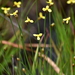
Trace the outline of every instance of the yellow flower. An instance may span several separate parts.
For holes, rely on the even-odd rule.
[[[67,3],[68,4],[75,3],[75,0],[68,0]]]
[[[52,12],[52,11],[47,4],[46,8],[41,9],[44,11]]]
[[[3,13],[7,15],[10,9],[8,6],[8,8],[4,7],[1,7],[1,9],[5,12]]]
[[[19,10],[17,10],[9,15],[13,16],[18,17],[18,13],[17,15],[18,11]]]
[[[56,23],[51,23],[53,24],[49,25],[53,27],[55,24]]]
[[[17,61],[20,61],[20,58],[17,57]]]
[[[45,15],[44,17],[41,11],[39,14],[38,20],[39,19],[45,19]]]
[[[20,0],[19,2],[17,2],[15,0],[14,5],[15,6],[19,8],[20,8],[21,4]]]
[[[22,68],[22,71],[25,72],[26,72],[25,68]]]
[[[45,2],[51,5],[53,5],[55,3],[51,1],[53,0],[50,0]]]
[[[32,23],[35,21],[31,20],[29,20],[31,19],[27,17],[27,20],[25,20],[26,23],[30,23],[28,22]]]
[[[72,18],[69,17],[64,19],[63,18],[63,22],[67,22],[65,23],[68,24],[70,19]]]
[[[33,34],[33,36],[37,37],[37,40],[40,40],[40,38],[42,35],[42,33],[38,33],[40,34]]]

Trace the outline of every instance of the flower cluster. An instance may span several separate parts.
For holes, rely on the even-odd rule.
[[[9,12],[11,8],[10,7],[6,8],[7,7],[1,7],[1,8],[4,12],[4,14],[12,16],[18,17],[18,10],[15,10],[15,11],[11,13]],[[45,5],[47,6],[41,9],[45,12],[52,12],[52,9],[49,7],[51,6],[55,3],[51,0],[46,1],[46,3],[50,5]],[[21,2],[20,1],[18,2],[14,1],[13,7],[14,6],[18,8],[22,7],[21,6]],[[43,19],[45,19],[45,17],[42,12],[39,12],[39,15],[38,20]],[[40,40],[40,38],[42,35],[42,33],[38,33],[40,34],[33,34],[33,36],[37,37],[37,40]],[[32,21],[28,16],[27,19],[26,18],[25,23],[34,23],[33,19]],[[70,20],[70,17],[66,18],[65,19],[64,17],[63,22],[67,22],[65,23],[68,24]],[[67,3],[68,4],[75,3],[75,0],[68,0]],[[49,25],[53,27],[55,24],[56,23],[51,23],[53,24]]]
[[[49,6],[48,4],[45,8],[42,8],[43,11],[46,12],[44,11],[52,12],[52,11]],[[42,12],[39,12],[39,15],[38,20],[43,19],[45,19],[45,15],[44,17]],[[33,34],[33,36],[37,37],[37,40],[40,40],[40,38],[42,35],[42,33],[38,33],[40,34]],[[25,20],[25,23],[33,23],[34,21],[27,17],[27,20]],[[51,1],[53,0],[49,0],[49,1],[46,2],[49,3],[51,5],[55,4]]]
[[[46,7],[41,9],[45,12],[52,12],[51,7],[50,9],[49,5],[46,5]],[[37,40],[40,40],[40,38],[42,35],[42,33],[38,33],[40,34],[33,34],[33,36],[37,37]],[[41,11],[39,14],[38,20],[41,19],[45,19],[45,15],[44,17]],[[45,2],[51,5],[50,6],[54,4],[52,1],[53,0],[50,0],[48,1]]]
[[[11,8],[10,7],[6,8],[7,7],[1,7],[1,8],[4,12],[5,15],[13,16],[18,17],[18,10],[14,11],[16,12],[9,13],[9,12]],[[15,7],[20,8],[21,4],[20,0],[19,2],[17,2],[15,1],[13,6],[17,6]]]

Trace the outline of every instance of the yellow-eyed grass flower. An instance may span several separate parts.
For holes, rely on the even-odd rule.
[[[17,2],[15,1],[13,6],[17,6],[15,7],[20,8],[21,4],[21,1]]]
[[[39,14],[38,20],[39,19],[45,19],[45,15],[44,17],[41,11]]]
[[[42,33],[38,33],[40,34],[33,34],[33,36],[37,37],[37,40],[40,40],[40,38],[42,35]]]
[[[65,23],[68,24],[71,18],[69,17],[64,19],[63,18],[63,22],[67,22]]]
[[[25,72],[26,72],[25,68],[22,68],[22,71]]]
[[[55,24],[56,23],[53,23],[49,26],[53,27]]]
[[[9,15],[13,16],[18,17],[18,13],[17,15],[18,11],[19,10],[17,10]]]
[[[17,61],[20,61],[20,58],[17,57]]]
[[[53,0],[50,0],[45,2],[51,5],[49,6],[51,6],[55,3],[51,1]]]
[[[74,4],[75,2],[75,0],[68,0],[67,3],[68,4]]]
[[[4,14],[8,15],[8,13],[10,9],[10,7],[6,8],[7,7],[1,7],[1,8],[4,12]]]
[[[44,11],[52,12],[53,11],[49,8],[48,4],[45,8],[42,8],[43,12]]]
[[[26,21],[25,19],[25,23],[33,23],[35,21],[31,20],[28,16]]]

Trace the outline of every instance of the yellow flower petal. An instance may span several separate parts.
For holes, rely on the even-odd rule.
[[[75,0],[72,2],[75,3]]]
[[[37,37],[37,40],[40,40],[40,37]]]
[[[42,12],[41,13],[40,11],[39,16],[42,17]]]
[[[44,8],[41,10],[46,11],[46,9]]]
[[[66,23],[67,25],[69,21],[67,19]]]
[[[46,9],[49,9],[49,6],[47,4]]]
[[[35,21],[31,20],[30,19],[30,23],[33,23]]]
[[[67,4],[70,4],[72,2],[68,1],[67,0]]]
[[[38,34],[34,34],[32,35],[36,37],[37,35]]]
[[[52,10],[50,9],[48,9],[48,12],[52,12]]]
[[[29,20],[24,21],[27,23],[28,21]]]
[[[37,36],[42,36],[42,33],[41,33]]]
[[[9,12],[5,10],[4,13],[7,14]]]

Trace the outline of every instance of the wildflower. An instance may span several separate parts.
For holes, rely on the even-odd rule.
[[[49,25],[53,27],[55,24],[56,23],[51,23],[53,24]]]
[[[14,5],[15,6],[19,8],[20,8],[21,4],[20,0],[19,2],[17,2],[15,0]]]
[[[31,20],[29,20],[31,19],[27,17],[27,20],[25,20],[26,23],[30,23],[28,22],[32,23],[35,21]]]
[[[17,15],[18,11],[19,10],[17,10],[9,15],[13,16],[18,17],[18,13]]]
[[[17,61],[20,61],[20,58],[17,57]]]
[[[37,19],[45,19],[45,15],[44,17],[41,11],[39,14],[39,18]]]
[[[52,11],[47,4],[46,8],[41,9],[44,11],[52,12]]]
[[[50,0],[45,2],[51,5],[53,5],[55,3],[51,1],[53,0]]]
[[[65,23],[68,24],[70,19],[70,17],[63,19],[63,22],[67,22]]]
[[[33,34],[33,36],[37,37],[37,40],[40,40],[40,38],[42,35],[42,33],[38,34]]]
[[[74,55],[74,59],[75,61],[75,57]]]
[[[68,4],[70,4],[75,3],[75,0],[68,0],[67,3]]]
[[[1,7],[2,10],[4,10],[4,14],[6,14],[7,15],[10,9],[10,7],[6,8],[7,7]]]
[[[22,71],[25,72],[26,72],[25,68],[22,68]]]

